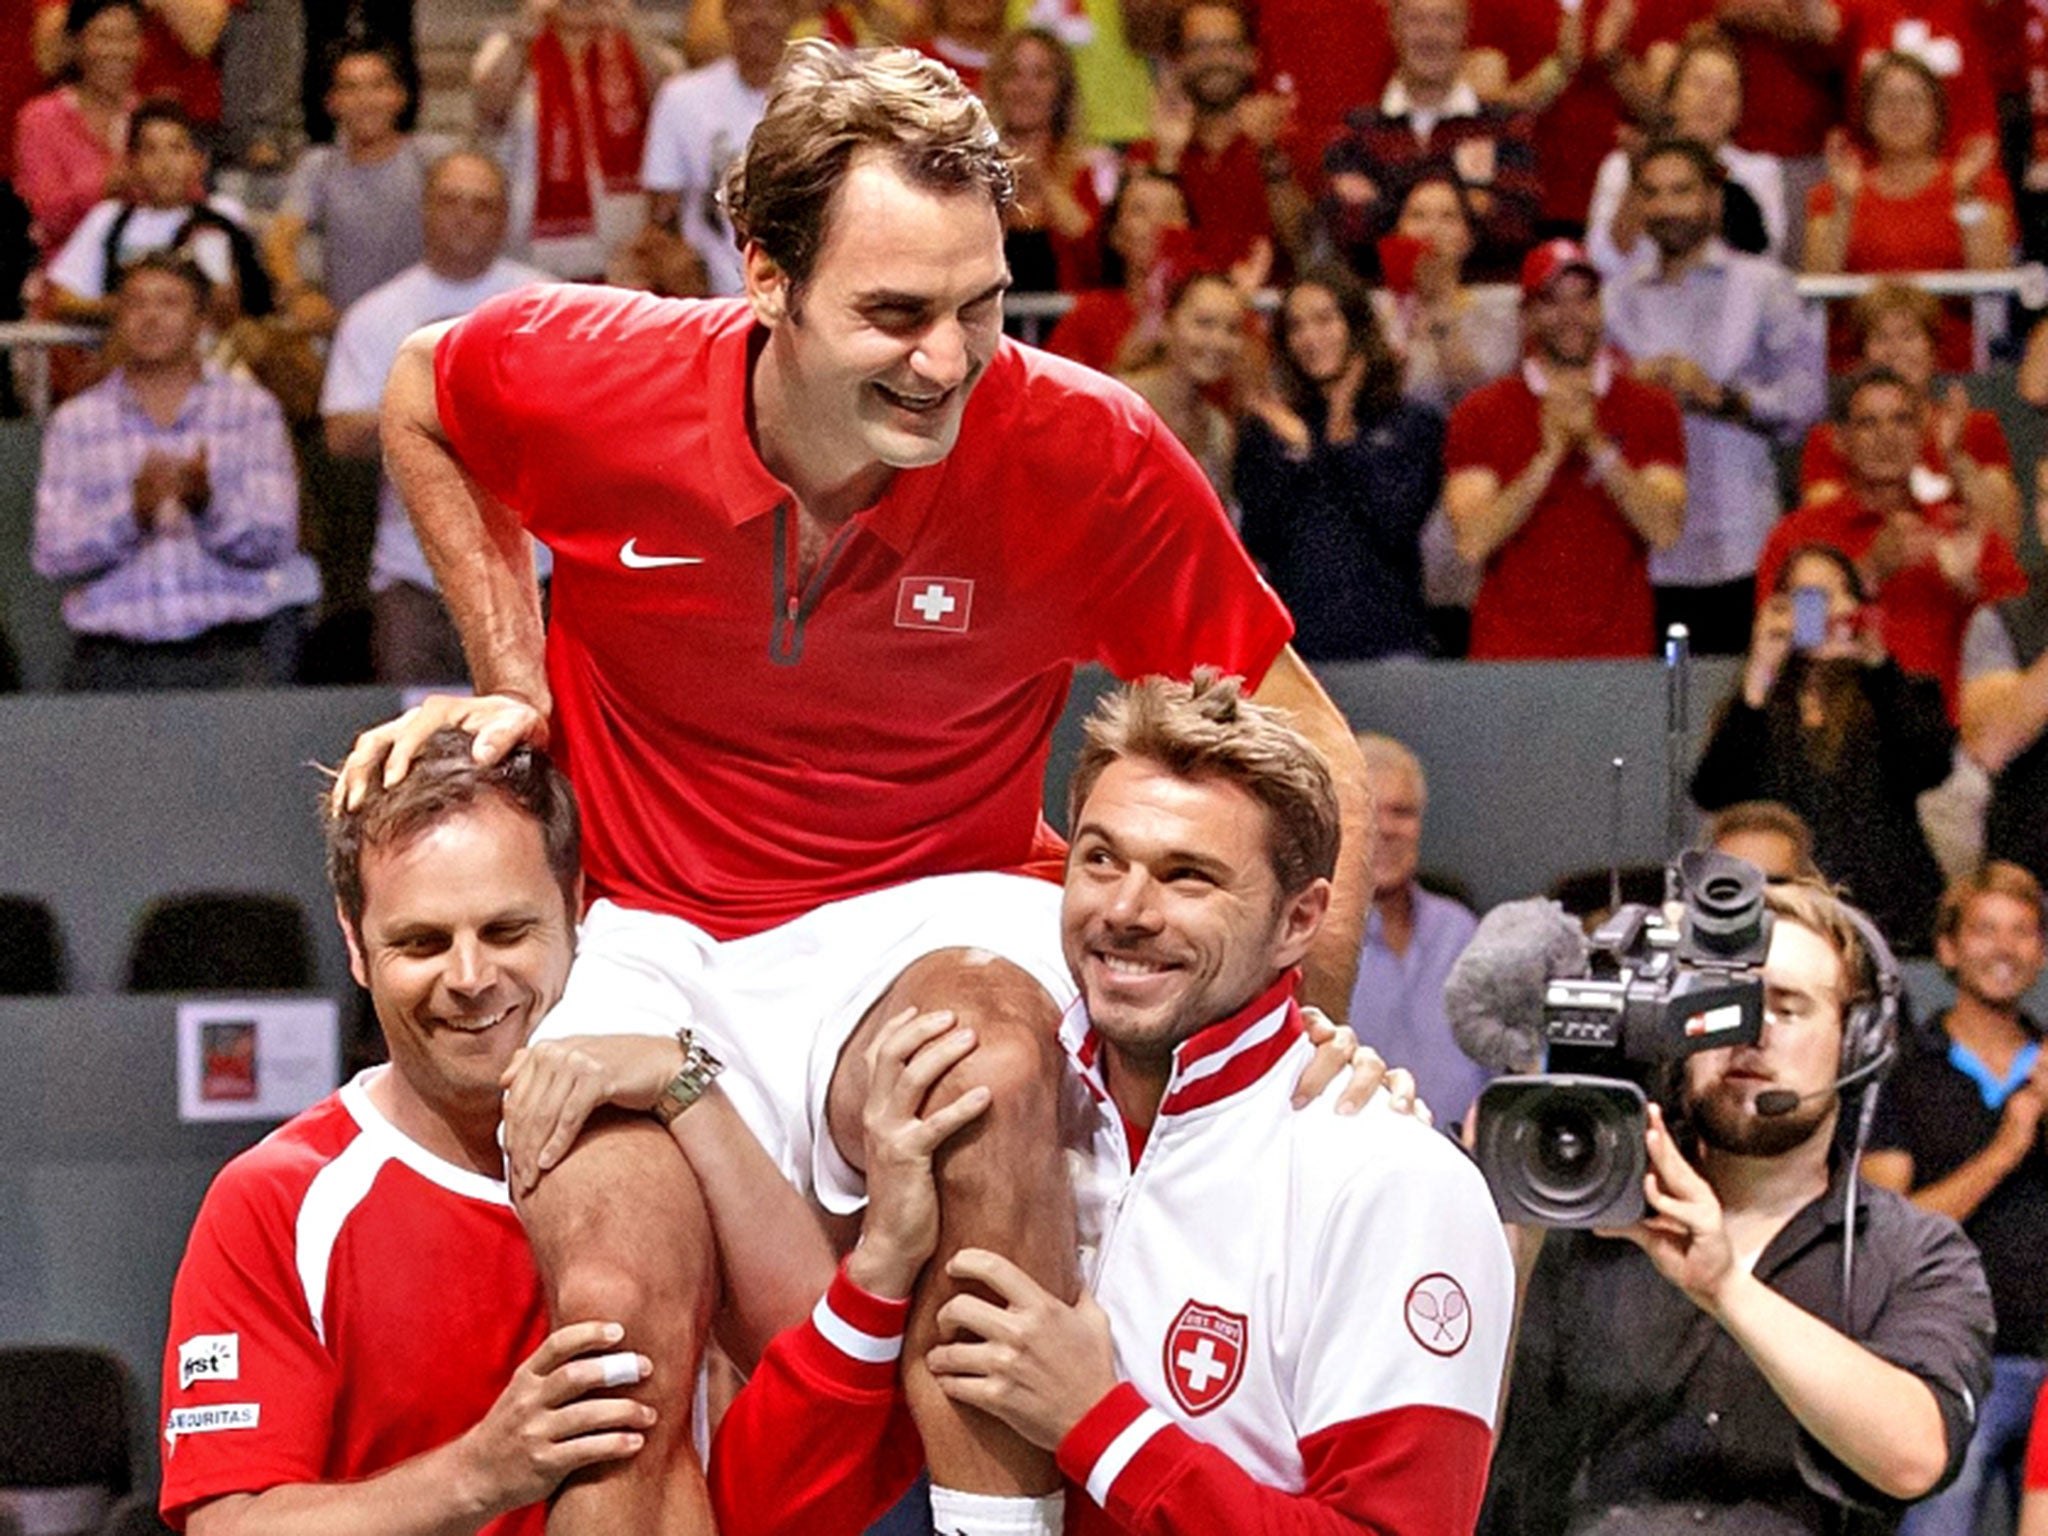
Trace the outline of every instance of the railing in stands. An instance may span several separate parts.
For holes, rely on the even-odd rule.
[[[1886,278],[1908,282],[1937,295],[1980,298],[2014,295],[2029,309],[2048,309],[2048,265],[2033,263],[1997,271],[1939,272],[1869,275],[1808,275],[1795,278],[1802,299],[1822,303],[1852,298]],[[92,328],[38,321],[0,322],[0,354],[17,355],[16,377],[31,413],[39,418],[47,414],[50,403],[48,352],[56,346],[98,346],[102,333]],[[1039,341],[1074,304],[1071,294],[1009,294],[1005,301],[1006,318],[1018,323],[1026,341]],[[1267,313],[1277,306],[1278,292],[1267,288],[1258,295],[1254,306]]]

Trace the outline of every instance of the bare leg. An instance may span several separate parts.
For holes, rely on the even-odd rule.
[[[715,1525],[690,1430],[695,1387],[718,1285],[712,1227],[694,1174],[669,1132],[649,1116],[603,1112],[592,1120],[567,1157],[543,1178],[519,1208],[535,1252],[556,1326],[580,1320],[613,1320],[625,1326],[625,1344],[654,1361],[653,1376],[630,1394],[655,1407],[660,1417],[637,1456],[571,1477],[556,1495],[547,1520],[550,1536],[608,1536],[623,1531],[655,1536],[713,1536]]]
[[[924,1442],[934,1484],[967,1492],[1013,1496],[1046,1495],[1061,1485],[1053,1458],[979,1410],[954,1404],[936,1387],[922,1361],[939,1338],[935,1314],[960,1288],[944,1274],[947,1259],[964,1247],[981,1247],[1004,1254],[1057,1295],[1076,1296],[1076,1218],[1060,1146],[1059,1111],[1063,1065],[1057,1039],[1058,1011],[1051,997],[1021,968],[980,950],[947,950],[923,957],[904,972],[868,1013],[841,1054],[829,1092],[828,1125],[842,1154],[856,1167],[863,1167],[862,1110],[866,1094],[865,1049],[880,1025],[907,1008],[951,1011],[977,1034],[977,1046],[933,1091],[933,1103],[948,1102],[975,1085],[990,1085],[995,1100],[987,1113],[943,1149],[936,1164],[942,1207],[939,1247],[916,1292],[904,1353],[906,1392]]]

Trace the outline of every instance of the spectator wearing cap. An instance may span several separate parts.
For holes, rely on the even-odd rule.
[[[1520,371],[1467,395],[1449,420],[1445,504],[1461,556],[1483,567],[1469,654],[1476,659],[1617,657],[1649,655],[1654,643],[1654,606],[1648,571],[1649,552],[1676,544],[1685,520],[1684,436],[1678,406],[1666,389],[1628,377],[1602,347],[1601,277],[1580,245],[1556,240],[1532,250],[1521,268],[1525,355]]]
[[[1393,0],[1391,16],[1398,61],[1396,74],[1377,103],[1355,107],[1323,158],[1328,190],[1323,212],[1331,242],[1362,275],[1375,276],[1375,242],[1393,226],[1410,186],[1426,178],[1452,175],[1467,188],[1476,218],[1477,241],[1469,271],[1476,280],[1510,276],[1534,242],[1540,189],[1532,120],[1526,115],[1484,104],[1461,72],[1468,38],[1468,0]]]
[[[316,569],[297,547],[298,490],[289,440],[278,404],[260,386],[209,367],[199,357],[210,285],[195,263],[172,250],[149,252],[124,269],[116,293],[113,337],[122,363],[106,380],[58,408],[47,428],[37,489],[32,558],[37,573],[64,586],[63,616],[75,639],[66,685],[87,690],[280,685],[292,681],[305,610],[320,595]]]
[[[1674,621],[1688,625],[1697,652],[1738,656],[1747,647],[1754,605],[1751,587],[1760,551],[1782,511],[1773,459],[1773,446],[1794,443],[1824,408],[1824,361],[1820,330],[1800,304],[1791,275],[1775,261],[1734,251],[1719,237],[1725,171],[1710,149],[1689,139],[1655,141],[1636,158],[1636,194],[1649,247],[1606,285],[1607,338],[1632,358],[1635,375],[1670,389],[1683,413],[1687,465],[1685,529],[1675,545],[1650,556],[1659,634]]]

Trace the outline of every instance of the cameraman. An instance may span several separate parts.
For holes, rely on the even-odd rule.
[[[1550,1232],[1532,1276],[1482,1531],[1499,1536],[1678,1532],[1889,1532],[1906,1504],[1942,1485],[1959,1465],[1989,1379],[1990,1302],[1979,1258],[1957,1227],[1890,1192],[1857,1184],[1853,1275],[1844,1325],[1844,1216],[1850,1158],[1838,1150],[1860,1096],[1838,1093],[1838,1078],[1875,1058],[1891,1028],[1878,970],[1841,902],[1815,885],[1772,885],[1764,898],[1776,918],[1764,970],[1767,1021],[1757,1045],[1697,1053],[1682,1065],[1677,1096],[1684,1124],[1671,1127],[1653,1107],[1647,1137],[1649,1218],[1620,1233]],[[1759,1114],[1760,1095],[1797,1094],[1789,1113]]]

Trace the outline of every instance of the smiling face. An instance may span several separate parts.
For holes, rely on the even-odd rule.
[[[1893,307],[1882,312],[1872,325],[1865,340],[1862,356],[1866,364],[1888,368],[1919,389],[1926,389],[1934,377],[1935,349],[1933,337],[1917,315],[1904,307]]]
[[[1251,89],[1256,57],[1247,39],[1244,18],[1232,7],[1197,0],[1182,12],[1176,70],[1181,85],[1188,98],[1202,109],[1214,112],[1226,111]]]
[[[1302,283],[1288,295],[1283,312],[1286,351],[1304,377],[1319,386],[1337,380],[1350,360],[1355,346],[1350,327],[1334,293],[1317,283]]]
[[[1243,1007],[1304,955],[1327,907],[1329,883],[1319,879],[1291,897],[1282,895],[1271,861],[1269,811],[1245,789],[1223,778],[1187,779],[1145,759],[1122,758],[1105,767],[1078,813],[1061,908],[1064,955],[1097,1030],[1123,1058],[1158,1067],[1178,1043]]]
[[[1867,136],[1881,157],[1932,154],[1940,148],[1941,120],[1939,104],[1930,92],[1928,81],[1915,70],[1899,63],[1874,65],[1865,83],[1864,125]]]
[[[158,119],[144,122],[138,132],[129,159],[139,204],[154,208],[169,208],[183,205],[196,196],[205,162],[189,130],[180,123]]]
[[[991,104],[1004,130],[1012,135],[1026,136],[1055,131],[1053,119],[1061,91],[1062,71],[1051,47],[1041,39],[1029,36],[1017,42],[999,78],[993,85],[994,100]]]
[[[998,209],[982,191],[939,192],[913,185],[880,153],[861,151],[834,199],[824,240],[808,280],[798,290],[758,245],[748,248],[747,283],[757,316],[772,330],[756,385],[773,393],[787,430],[781,442],[763,442],[764,456],[786,460],[812,479],[837,484],[877,465],[908,469],[936,463],[952,450],[968,397],[999,347],[1007,274]]]
[[[573,948],[571,902],[549,864],[541,824],[493,794],[398,844],[365,849],[361,862],[364,903],[359,925],[344,924],[353,975],[368,990],[392,1057],[389,1084],[400,1128],[433,1144],[415,1128],[496,1120],[500,1076],[533,1027],[562,994]]]
[[[345,141],[359,145],[380,143],[396,132],[407,95],[389,60],[377,52],[345,54],[337,63],[325,102]]]
[[[1742,86],[1738,63],[1733,57],[1714,49],[1700,49],[1689,55],[1671,83],[1668,102],[1672,134],[1718,149],[1732,137],[1742,113]]]
[[[1919,458],[1925,424],[1924,399],[1919,393],[1897,383],[1873,382],[1858,389],[1848,405],[1838,436],[1853,480],[1863,486],[1887,486],[1905,483]]]
[[[1684,1079],[1687,1114],[1705,1145],[1732,1154],[1769,1157],[1790,1151],[1831,1127],[1839,1097],[1830,1087],[1840,1072],[1844,978],[1841,958],[1821,934],[1781,914],[1774,926],[1764,969],[1766,1023],[1756,1045],[1701,1052],[1687,1060]],[[1767,1117],[1755,1113],[1757,1095],[1775,1089],[1802,1095],[1802,1102],[1790,1113]]]
[[[1225,278],[1205,277],[1190,283],[1168,316],[1166,331],[1167,362],[1204,389],[1227,377],[1241,353],[1244,339],[1244,303],[1235,287]]]
[[[1412,86],[1432,90],[1448,89],[1455,81],[1462,65],[1467,39],[1469,17],[1467,0],[1393,0],[1391,15],[1392,36],[1398,56],[1401,76]]]
[[[1574,269],[1557,276],[1544,288],[1524,300],[1524,325],[1534,349],[1547,361],[1562,367],[1589,367],[1599,352],[1602,336],[1603,314],[1598,281],[1588,273]]]
[[[1410,191],[1402,206],[1395,232],[1420,240],[1432,252],[1460,265],[1470,253],[1474,242],[1470,223],[1458,193],[1447,181],[1423,181]]]
[[[1954,932],[1937,937],[1936,956],[1953,973],[1958,991],[1995,1010],[2012,1009],[2039,978],[2047,960],[2039,910],[2030,903],[2000,891],[1984,891],[1972,896],[1964,907]]]
[[[1719,194],[1687,155],[1666,152],[1644,160],[1637,173],[1636,184],[1642,207],[1643,227],[1663,255],[1668,258],[1684,257],[1705,243],[1717,230],[1720,220]]]
[[[132,90],[143,55],[143,39],[139,12],[126,5],[112,5],[94,15],[78,33],[74,44],[78,69],[84,83],[102,96],[118,100],[126,98]]]

